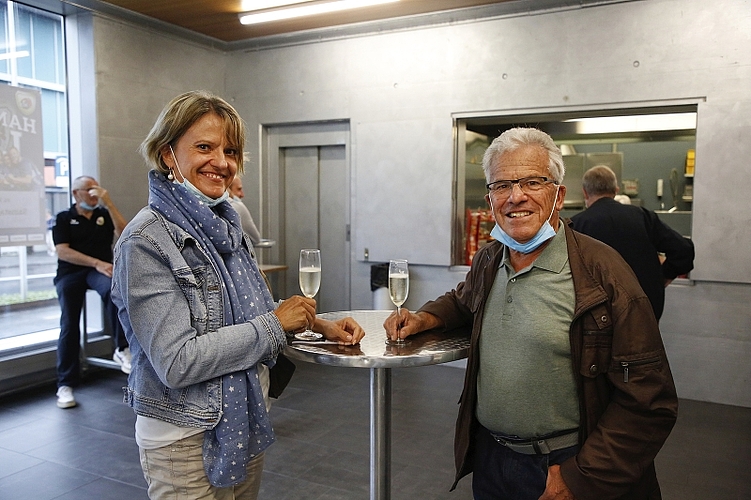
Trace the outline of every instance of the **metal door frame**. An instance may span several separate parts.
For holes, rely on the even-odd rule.
[[[317,122],[289,123],[262,125],[260,138],[261,144],[259,179],[262,213],[261,220],[269,239],[277,240],[277,245],[264,251],[272,262],[279,262],[284,255],[285,236],[283,232],[284,221],[283,216],[284,198],[280,195],[283,184],[280,172],[281,149],[296,147],[310,147],[343,146],[345,150],[345,163],[347,192],[343,193],[346,210],[345,217],[351,229],[351,204],[352,178],[350,140],[350,120],[334,120]],[[345,254],[347,258],[345,273],[345,293],[347,310],[351,301],[351,265],[352,261],[351,238],[347,237]]]

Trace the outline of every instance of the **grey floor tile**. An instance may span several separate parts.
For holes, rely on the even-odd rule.
[[[61,421],[45,418],[35,418],[10,429],[0,432],[0,442],[3,448],[21,453],[25,453],[40,447],[52,445],[58,441],[63,440],[72,432],[74,433],[82,429],[74,425],[70,426]]]
[[[15,409],[8,408],[0,409],[0,433],[29,422],[29,417],[27,413],[19,411]]]
[[[55,407],[54,386],[48,386],[0,399],[0,499],[47,499],[146,500],[146,492],[133,433],[135,418],[130,408],[123,404],[121,388],[127,377],[113,369],[89,373],[75,393],[80,406],[64,411]],[[278,440],[267,450],[260,500],[363,500],[369,499],[370,379],[367,369],[348,369],[297,362],[298,369],[284,394],[272,404],[271,418]],[[471,500],[471,476],[460,481],[455,492],[449,492],[454,477],[453,454],[453,431],[464,374],[461,368],[433,366],[392,370],[392,500]],[[750,500],[751,492],[751,409],[682,400],[677,425],[656,460],[664,500]]]
[[[91,474],[58,464],[47,462],[43,462],[37,465],[0,479],[0,492],[2,492],[2,498],[13,499],[23,499],[46,500],[52,499],[75,490],[98,479],[97,475]]]
[[[298,477],[289,476],[266,471],[264,471],[261,487],[259,494],[259,500],[317,500],[322,499],[333,500],[337,499],[358,500],[358,499],[367,500],[369,494],[365,493],[334,489],[329,486],[305,480]]]
[[[92,429],[83,429],[75,434],[70,434],[64,439],[53,443],[47,446],[42,446],[28,452],[30,456],[70,466],[83,471],[103,477],[145,487],[145,483],[140,465],[138,448],[133,438],[126,438]]]
[[[145,486],[140,488],[127,484],[102,478],[100,478],[54,499],[57,500],[148,500],[148,495]]]
[[[42,460],[23,454],[4,449],[0,447],[0,478],[6,477],[35,466],[43,462]],[[2,498],[2,494],[0,494],[0,498]]]
[[[709,500],[746,500],[751,498],[751,413],[751,409],[681,399],[676,426],[656,458],[657,473],[665,500],[682,500],[686,499]]]

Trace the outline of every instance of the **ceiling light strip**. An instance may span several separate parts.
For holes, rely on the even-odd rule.
[[[284,8],[255,13],[244,13],[239,15],[241,24],[248,25],[314,15],[377,5],[395,2],[400,0],[337,0],[339,1],[314,3],[309,5],[303,5],[296,7]]]
[[[662,114],[618,116],[602,117],[594,117],[566,120],[566,122],[572,122],[576,124],[576,133],[581,134],[591,134],[637,132],[665,131],[676,130],[687,130],[696,129],[697,118],[696,113],[666,113]]]
[[[298,4],[305,4],[312,0],[243,0],[242,2],[241,9],[243,13],[247,13],[288,6]]]

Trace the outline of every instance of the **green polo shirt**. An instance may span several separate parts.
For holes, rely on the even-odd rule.
[[[579,412],[576,385],[571,363],[569,332],[574,313],[575,295],[567,251],[565,232],[561,224],[556,235],[533,264],[515,273],[509,261],[508,249],[504,249],[504,257],[486,304],[479,344],[480,364],[477,382],[478,398],[476,413],[480,423],[493,432],[525,438],[538,437],[579,427]]]

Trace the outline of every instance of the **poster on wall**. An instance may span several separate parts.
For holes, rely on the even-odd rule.
[[[46,219],[45,186],[43,174],[44,166],[41,103],[41,93],[36,90],[0,84],[0,246],[25,246],[45,244]]]

